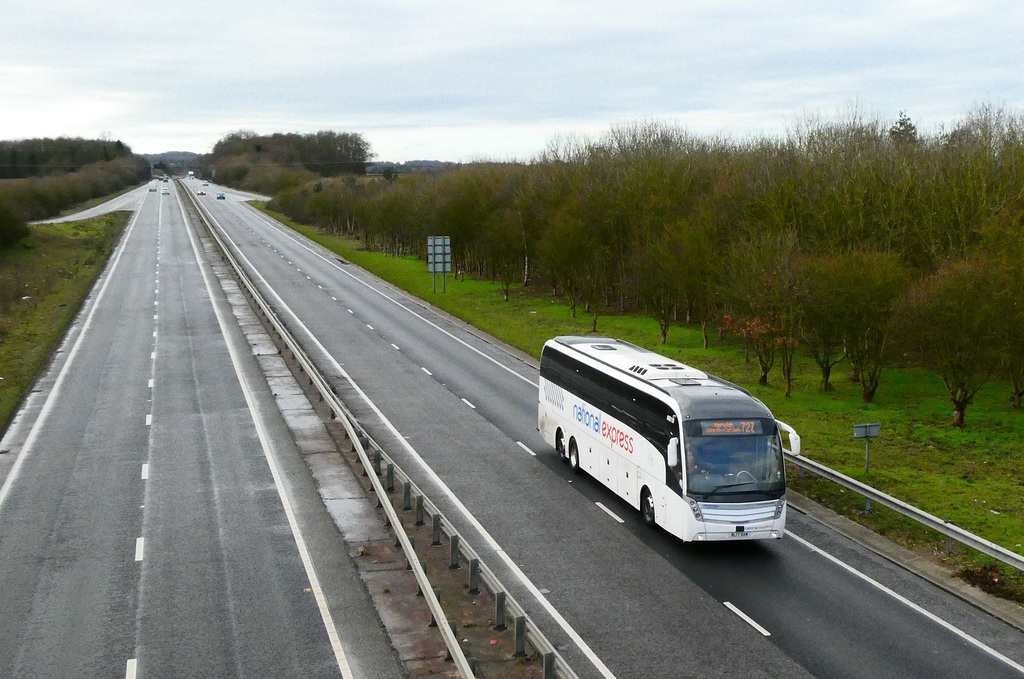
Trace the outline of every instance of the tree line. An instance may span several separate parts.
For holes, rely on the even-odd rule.
[[[125,187],[136,185],[150,177],[150,167],[145,158],[134,154],[121,141],[62,139],[36,139],[18,142],[0,141],[0,165],[7,161],[6,169],[10,174],[15,167],[20,174],[15,178],[0,179],[0,248],[8,247],[29,235],[27,222],[56,216],[64,209],[91,199],[111,194]],[[13,162],[24,157],[26,164]]]
[[[597,333],[601,314],[643,311],[659,323],[663,342],[674,322],[699,324],[707,347],[709,328],[740,338],[758,362],[763,385],[777,367],[788,396],[797,355],[811,356],[821,372],[820,388],[829,390],[832,368],[847,360],[866,402],[874,399],[884,368],[916,364],[934,369],[945,383],[958,427],[979,388],[995,374],[1009,381],[1013,406],[1019,407],[1024,389],[1024,231],[1024,118],[986,105],[966,114],[951,130],[921,135],[906,114],[891,124],[852,113],[838,121],[806,120],[783,137],[742,141],[694,136],[677,127],[651,122],[622,125],[599,139],[559,138],[530,163],[474,164],[437,174],[404,176],[395,181],[358,182],[353,177],[295,182],[278,193],[270,207],[328,231],[359,236],[371,250],[425,257],[426,235],[451,235],[455,268],[499,282],[507,297],[514,285],[546,286],[565,296],[574,315],[582,308]]]
[[[23,140],[0,140],[0,179],[12,179],[43,176],[61,173],[75,172],[94,163],[110,161],[131,156],[133,151],[120,140],[88,139],[62,137],[60,138],[38,138]]]
[[[215,144],[210,154],[204,156],[200,164],[202,174],[223,183],[275,193],[322,176],[334,176],[342,174],[363,174],[373,155],[369,143],[358,133],[324,130],[309,134],[293,133],[276,133],[263,136],[248,130],[240,130],[228,134]]]

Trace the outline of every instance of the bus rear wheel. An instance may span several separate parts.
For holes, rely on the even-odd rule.
[[[565,448],[564,437],[562,431],[558,430],[556,434],[555,445],[555,449],[559,456],[562,461],[565,462],[567,461],[567,457]]]
[[[579,457],[577,445],[574,439],[570,439],[569,446],[569,451],[568,458],[571,471],[575,474],[579,474]]]
[[[651,492],[645,487],[642,492],[641,497],[641,511],[644,522],[649,526],[654,527],[656,523],[655,512],[655,505]]]

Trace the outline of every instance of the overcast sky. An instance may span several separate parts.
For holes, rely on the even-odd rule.
[[[1024,2],[1013,0],[700,1],[432,0],[248,0],[239,3],[220,0],[8,0],[0,16],[0,139],[68,136],[120,138],[137,152],[190,151],[205,153],[228,132],[246,128],[261,133],[331,130],[361,133],[379,160],[531,159],[556,138],[572,135],[597,137],[616,125],[656,119],[699,135],[756,136],[780,134],[811,115],[836,120],[854,108],[867,117],[892,122],[905,110],[922,132],[947,128],[982,103],[1024,112]]]

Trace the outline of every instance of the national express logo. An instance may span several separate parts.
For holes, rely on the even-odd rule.
[[[612,448],[617,448],[630,454],[634,452],[634,440],[632,435],[605,421],[601,413],[591,411],[584,405],[573,405],[573,417],[579,424],[605,439]]]

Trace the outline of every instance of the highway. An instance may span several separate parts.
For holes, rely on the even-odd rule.
[[[227,200],[214,200],[212,190],[202,201],[265,295],[373,436],[456,525],[534,618],[581,677],[1003,677],[1024,675],[1024,635],[791,508],[788,537],[773,543],[687,545],[645,527],[637,514],[591,479],[572,475],[536,434],[537,370],[531,360],[387,285],[259,214],[229,190]]]
[[[320,500],[204,253],[204,245],[186,225],[178,193],[148,192],[144,186],[117,199],[105,209],[127,206],[136,210],[125,235],[50,367],[0,443],[0,676],[7,678],[168,677],[401,677],[401,671],[373,609],[351,568],[349,556]],[[321,583],[315,573],[332,573],[331,580]]]

